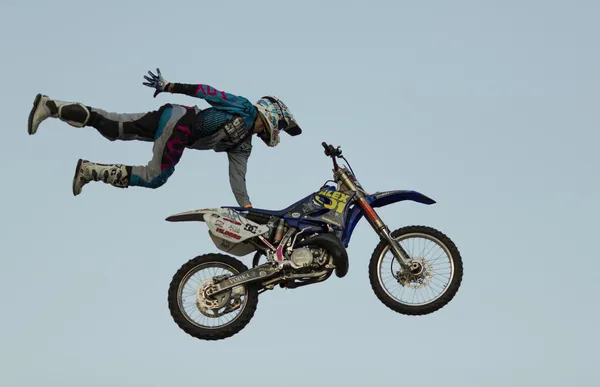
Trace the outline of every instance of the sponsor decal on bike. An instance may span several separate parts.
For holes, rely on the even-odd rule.
[[[256,234],[258,230],[258,227],[254,225],[252,225],[248,223],[247,222],[244,226],[244,230],[249,232],[253,234]]]
[[[345,209],[348,204],[348,200],[350,195],[338,191],[320,190],[315,196],[315,201],[318,203],[331,210],[334,210],[338,213],[343,213]],[[330,203],[326,203],[321,199],[321,195],[327,197],[330,201]]]
[[[302,204],[302,212],[306,213],[310,213],[311,212],[317,208],[313,203],[309,202],[306,202]]]
[[[224,222],[222,220],[218,219],[216,220],[215,221],[215,225],[219,227],[223,227],[224,226]]]
[[[383,191],[385,192],[380,192],[375,195],[377,198],[381,198],[382,197],[391,195],[397,193],[397,191]]]
[[[241,236],[230,231],[224,229],[220,227],[219,227],[215,230],[219,233],[228,236],[237,240],[241,239]]]
[[[238,283],[252,278],[252,276],[248,273],[243,273],[237,276],[233,277],[232,276],[229,280],[233,283]]]
[[[228,228],[228,230],[234,233],[239,234],[241,230],[239,227],[233,225],[229,225]]]
[[[224,239],[220,239],[220,242],[219,247],[223,249],[228,250],[233,247],[233,243]]]
[[[235,225],[240,226],[243,224],[239,222],[225,217],[221,218],[226,221]]]

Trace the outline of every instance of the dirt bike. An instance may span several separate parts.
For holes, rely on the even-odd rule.
[[[321,188],[284,209],[275,211],[265,209],[230,206],[189,211],[169,216],[166,220],[171,222],[194,221],[205,222],[210,237],[218,249],[225,253],[210,253],[198,256],[185,263],[174,275],[168,290],[168,305],[174,322],[189,335],[202,340],[218,340],[233,336],[246,327],[256,311],[259,295],[277,286],[290,289],[326,281],[334,271],[338,278],[343,278],[349,271],[348,247],[354,229],[363,216],[381,239],[371,255],[368,271],[371,286],[377,298],[390,309],[403,315],[426,315],[439,310],[451,301],[459,289],[463,274],[462,258],[455,244],[442,232],[427,226],[407,226],[391,231],[374,209],[394,203],[407,200],[429,205],[434,204],[434,200],[418,192],[410,190],[396,190],[369,194],[360,184],[340,148],[323,142],[324,154],[333,160],[333,180],[327,180]],[[251,269],[230,254],[240,257],[254,253]],[[393,293],[394,289],[409,293],[408,301],[399,299]],[[202,270],[210,273],[206,278],[193,279]],[[437,248],[441,253],[429,259],[425,256]],[[446,254],[447,264],[438,261]],[[448,277],[444,280],[436,277],[443,274]],[[427,247],[426,242],[433,242],[434,247]],[[425,290],[421,296],[416,295],[419,290]],[[345,161],[341,167],[338,163],[338,159]],[[266,262],[261,264],[260,260],[264,255]],[[391,252],[389,261],[384,257]],[[386,278],[391,284],[386,287]]]

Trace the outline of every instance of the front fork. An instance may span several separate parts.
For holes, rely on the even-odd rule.
[[[413,263],[409,255],[397,241],[393,239],[389,229],[380,217],[366,200],[365,196],[352,180],[351,180],[343,169],[337,169],[336,173],[341,184],[350,190],[355,191],[358,204],[363,210],[369,223],[378,235],[389,243],[391,251],[403,268],[404,269],[413,269]]]

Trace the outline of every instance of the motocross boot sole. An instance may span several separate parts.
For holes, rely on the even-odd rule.
[[[78,179],[77,179],[81,166],[84,161],[83,159],[79,159],[75,169],[75,171],[72,184],[72,191],[74,196],[76,196],[78,195],[76,186],[78,182]]]
[[[33,103],[33,106],[30,112],[28,120],[28,135],[32,135],[36,133],[33,131],[33,119],[36,112],[39,104],[42,99],[42,94],[37,94]]]

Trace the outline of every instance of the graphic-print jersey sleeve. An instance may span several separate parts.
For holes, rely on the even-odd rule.
[[[239,96],[219,90],[207,84],[195,84],[173,83],[169,90],[172,93],[182,94],[206,100],[210,104],[215,107],[241,109],[247,108],[250,102],[244,97]]]

